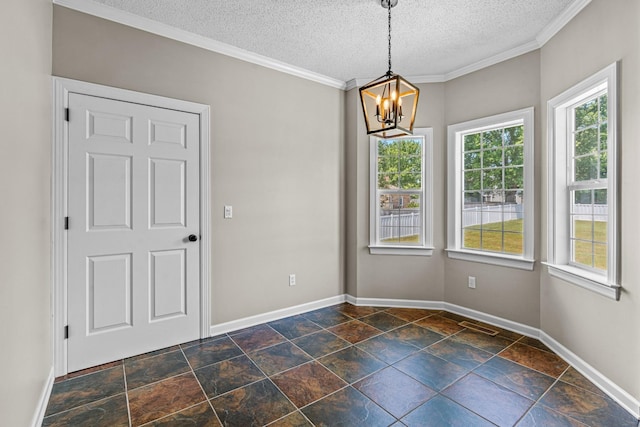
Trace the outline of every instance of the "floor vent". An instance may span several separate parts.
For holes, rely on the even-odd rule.
[[[466,321],[462,321],[458,323],[458,324],[463,327],[477,331],[491,336],[495,336],[499,334],[499,331],[483,326],[479,325]]]

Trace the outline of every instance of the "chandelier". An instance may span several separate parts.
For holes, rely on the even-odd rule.
[[[388,71],[382,76],[360,88],[360,96],[368,134],[389,138],[412,134],[419,94],[419,89],[399,75],[392,72],[391,67],[391,8],[397,4],[398,0],[381,0],[381,6],[388,9]]]

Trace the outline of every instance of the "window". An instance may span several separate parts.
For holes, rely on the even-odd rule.
[[[414,135],[385,139],[372,136],[370,140],[371,175],[370,180],[371,194],[370,253],[375,254],[410,255],[431,255],[433,250],[432,243],[432,129],[414,129]]]
[[[448,150],[449,165],[448,202],[450,220],[448,230],[448,257],[532,270],[533,263],[533,107],[517,111],[448,126],[449,145]]]
[[[549,101],[548,108],[550,178],[548,196],[549,215],[548,264],[550,274],[614,299],[619,299],[620,288],[617,273],[617,252],[616,187],[616,63]]]

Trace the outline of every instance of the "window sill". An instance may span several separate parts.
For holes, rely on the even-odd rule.
[[[370,245],[369,250],[371,255],[393,255],[426,256],[432,256],[434,248],[430,247],[418,246],[378,246]]]
[[[494,265],[532,271],[536,260],[530,260],[519,257],[499,254],[491,254],[484,252],[467,251],[456,249],[446,249],[449,258]]]
[[[609,284],[604,276],[589,272],[567,265],[557,265],[544,262],[542,263],[548,267],[549,274],[554,277],[558,278],[570,283],[594,292],[616,301],[620,299],[620,292],[621,288],[619,285]]]

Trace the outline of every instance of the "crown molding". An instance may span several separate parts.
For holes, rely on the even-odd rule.
[[[535,50],[540,47],[536,39],[532,41],[474,63],[444,74],[433,75],[411,76],[405,78],[414,84],[429,83],[443,83],[491,66],[507,60]],[[374,79],[362,79],[358,78],[347,81],[345,90],[349,90],[353,88],[361,86]]]
[[[550,23],[537,35],[536,40],[541,48],[556,34],[587,6],[592,0],[573,0],[575,1]]]
[[[425,75],[403,76],[405,78],[409,81],[414,84],[433,83],[441,83],[446,82],[446,74],[440,74],[438,75]],[[354,78],[346,82],[345,90],[348,91],[355,88],[362,86],[374,80],[374,78],[367,79],[361,78]]]
[[[524,44],[484,59],[475,63],[471,64],[450,72],[445,75],[445,81],[447,81],[472,73],[499,63],[533,51],[540,47],[535,39],[534,40]]]
[[[54,4],[118,23],[211,51],[298,77],[338,89],[344,90],[347,85],[344,81],[330,77],[261,55],[184,30],[124,11],[90,1],[82,0],[53,0]]]
[[[346,82],[258,54],[221,42],[124,11],[87,0],[53,0],[54,4],[95,16],[171,39],[221,54],[335,88],[347,91],[361,86],[374,79],[354,78]],[[540,32],[534,40],[474,63],[443,74],[408,76],[408,80],[415,84],[442,83],[474,72],[538,49],[544,45],[591,2],[591,0],[575,0],[564,11]]]

